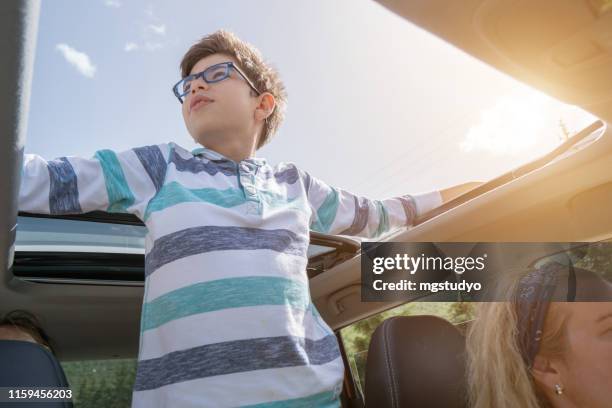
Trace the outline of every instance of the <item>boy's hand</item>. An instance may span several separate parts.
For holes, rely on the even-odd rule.
[[[452,187],[441,190],[440,191],[443,203],[446,203],[455,198],[485,183],[483,182],[469,182],[461,184]]]

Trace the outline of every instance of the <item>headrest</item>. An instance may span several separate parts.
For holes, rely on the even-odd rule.
[[[446,320],[433,316],[402,316],[387,319],[377,328],[372,337],[367,358],[365,380],[365,401],[368,408],[400,407],[437,408],[466,408],[465,341],[459,330]]]
[[[0,387],[69,387],[64,372],[56,358],[46,349],[41,345],[25,341],[7,340],[0,340]],[[19,402],[7,404],[20,408],[33,407],[44,408],[51,407],[64,408],[73,407],[71,402],[56,401],[52,402]]]

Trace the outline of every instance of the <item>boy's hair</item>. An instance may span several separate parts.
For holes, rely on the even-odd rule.
[[[31,313],[23,310],[14,310],[0,317],[0,326],[11,326],[28,334],[39,344],[49,349],[54,354],[54,348],[51,344],[51,341],[49,337],[42,328],[37,317]]]
[[[257,144],[257,150],[270,140],[284,119],[287,97],[286,91],[277,71],[265,63],[261,54],[254,46],[241,40],[233,33],[224,30],[220,30],[204,37],[190,48],[184,56],[180,64],[181,74],[183,78],[189,75],[195,64],[201,59],[213,54],[223,54],[235,59],[238,65],[261,93],[268,92],[275,96],[276,106],[273,112],[265,121],[262,132]]]

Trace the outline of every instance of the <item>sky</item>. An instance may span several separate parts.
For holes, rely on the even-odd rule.
[[[429,191],[469,181],[485,181],[554,149],[561,141],[560,118],[571,131],[578,131],[593,121],[591,116],[537,92],[499,72],[401,18],[371,0],[237,0],[215,1],[189,0],[164,1],[132,0],[54,0],[41,3],[25,153],[36,153],[48,159],[74,155],[91,158],[97,149],[126,150],[135,147],[173,141],[189,150],[198,147],[185,129],[178,102],[170,89],[180,78],[179,63],[187,49],[205,35],[224,28],[257,47],[281,76],[289,94],[286,118],[275,138],[255,154],[274,164],[287,160],[332,185],[373,199]]]

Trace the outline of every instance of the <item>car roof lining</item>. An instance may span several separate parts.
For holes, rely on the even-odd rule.
[[[542,0],[535,1],[511,0],[474,0],[457,2],[442,0],[375,0],[380,4],[424,29],[501,71],[550,95],[565,102],[577,105],[608,122],[612,121],[612,60],[612,8],[608,7],[607,12],[600,12],[603,8],[592,5],[598,2]]]

